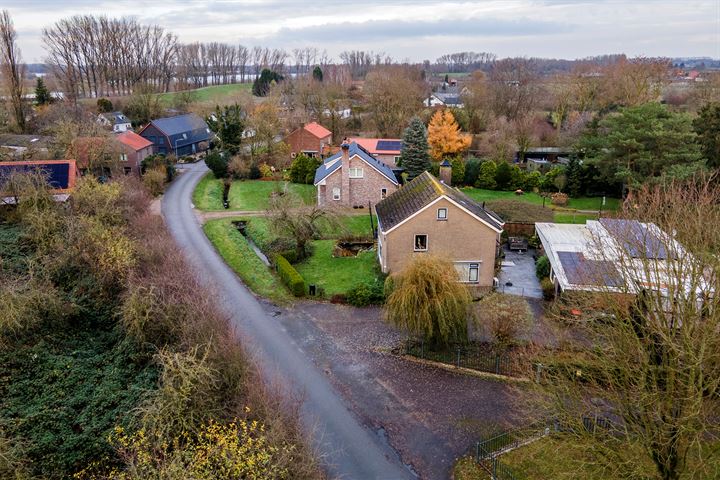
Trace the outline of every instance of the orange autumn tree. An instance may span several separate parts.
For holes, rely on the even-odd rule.
[[[468,149],[471,142],[471,138],[468,134],[463,134],[451,111],[448,108],[443,110],[438,110],[433,116],[428,127],[428,142],[430,146],[430,153],[433,158],[438,161],[447,156],[453,156]]]

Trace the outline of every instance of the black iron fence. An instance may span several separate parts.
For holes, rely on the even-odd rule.
[[[515,376],[519,374],[517,366],[513,363],[508,355],[488,352],[473,344],[463,345],[459,345],[443,350],[429,349],[424,341],[418,341],[408,340],[405,345],[405,354],[419,358],[447,364],[459,367],[501,375]]]

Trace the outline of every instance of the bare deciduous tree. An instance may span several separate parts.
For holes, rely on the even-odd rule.
[[[9,100],[16,128],[21,132],[25,131],[26,121],[26,109],[23,97],[23,81],[25,70],[25,65],[21,63],[21,58],[19,49],[16,43],[17,36],[12,19],[7,9],[0,12],[0,67],[2,74],[2,78]]]

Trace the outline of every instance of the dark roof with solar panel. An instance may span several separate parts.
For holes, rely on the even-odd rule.
[[[569,283],[576,285],[592,285],[616,287],[621,287],[623,283],[622,277],[615,267],[613,262],[609,261],[601,261],[588,259],[580,252],[557,251],[557,256],[562,266]]]
[[[12,173],[19,173],[40,172],[45,176],[50,187],[57,190],[66,190],[72,188],[74,183],[75,175],[74,169],[76,168],[74,160],[68,161],[50,161],[44,162],[40,161],[18,162],[4,162],[0,163],[0,190]]]
[[[403,142],[396,140],[380,140],[377,142],[376,149],[378,151],[401,151],[403,146]]]
[[[675,259],[677,259],[676,255],[667,251],[665,244],[655,231],[649,229],[647,225],[635,220],[629,220],[605,218],[600,218],[600,223],[623,248],[626,252],[634,258],[640,258],[662,260],[666,260],[671,256]]]
[[[371,166],[373,167],[389,180],[395,184],[400,184],[393,169],[383,162],[370,155],[368,152],[355,142],[349,143],[348,153],[349,157],[358,156]],[[334,155],[324,160],[323,164],[317,169],[315,174],[314,183],[316,185],[342,166],[342,150]]]

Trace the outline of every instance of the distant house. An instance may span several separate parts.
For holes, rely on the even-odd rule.
[[[208,149],[212,135],[210,129],[202,118],[194,114],[187,114],[153,120],[140,131],[139,135],[153,143],[153,153],[162,154],[173,154],[179,157],[203,152]]]
[[[119,133],[132,130],[131,121],[121,112],[110,112],[108,113],[100,113],[97,118],[97,123],[107,127],[111,128],[114,133]]]
[[[133,132],[129,131],[119,134],[116,138],[118,142],[122,145],[123,150],[120,154],[120,161],[123,171],[126,175],[132,173],[139,176],[141,172],[141,164],[144,159],[152,154],[153,150],[153,144],[148,140]]]
[[[424,102],[425,107],[443,107],[464,108],[464,105],[460,95],[457,93],[442,93],[439,92],[431,94]]]
[[[460,191],[442,183],[429,173],[425,172],[376,205],[378,224],[378,257],[383,273],[400,272],[414,256],[432,254],[443,256],[452,260],[458,272],[460,281],[478,289],[492,288],[494,281],[494,274],[504,223],[498,215],[482,206]]]
[[[321,158],[328,154],[328,150],[332,143],[332,132],[316,122],[311,122],[291,132],[285,139],[290,149],[292,157],[302,153],[310,157],[316,157]]]
[[[31,155],[34,153],[38,155],[48,156],[49,152],[49,148],[54,138],[47,136],[15,134],[0,134],[0,158],[4,154],[17,158],[20,158],[26,155]]]
[[[316,171],[314,184],[317,188],[317,198],[319,206],[330,206],[334,205],[350,207],[362,207],[373,206],[397,190],[400,184],[396,174],[391,167],[372,156],[354,142],[343,144],[339,152],[328,158],[324,162]]]
[[[348,142],[355,142],[372,156],[386,164],[392,168],[396,167],[401,154],[403,143],[401,139],[383,138],[367,138],[356,137],[348,139]]]
[[[48,184],[51,187],[54,198],[59,201],[63,201],[67,199],[69,194],[74,188],[78,174],[75,160],[44,160],[42,161],[24,161],[0,162],[0,205],[5,205],[14,204],[16,199],[12,197],[5,187],[6,180],[14,173],[39,172],[46,176]]]
[[[556,293],[568,291],[601,291],[633,294],[643,290],[655,290],[666,296],[674,289],[706,289],[705,285],[672,285],[678,282],[676,273],[679,268],[688,268],[694,261],[680,244],[654,224],[630,220],[602,218],[598,220],[589,220],[584,224],[536,223],[536,232],[550,264],[550,280],[555,284]]]
[[[523,152],[517,151],[515,159],[517,163],[524,163],[527,170],[530,171],[538,170],[544,173],[558,165],[567,165],[569,162],[569,156],[573,153],[569,150],[557,147],[534,147],[528,149]]]

